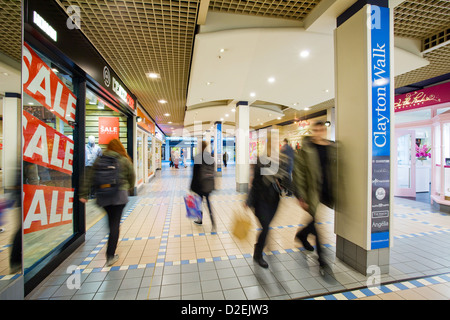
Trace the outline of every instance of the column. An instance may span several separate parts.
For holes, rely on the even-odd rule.
[[[221,176],[222,174],[222,163],[223,157],[222,159],[223,151],[223,138],[222,123],[221,121],[217,121],[216,123],[215,121],[214,140],[214,161],[215,171],[216,175]]]
[[[338,142],[338,180],[335,222],[335,232],[337,236],[336,256],[363,274],[372,274],[376,269],[380,274],[389,272],[389,251],[393,238],[390,228],[392,221],[393,193],[391,189],[391,176],[393,169],[390,159],[392,148],[391,130],[393,115],[393,73],[391,63],[391,52],[393,52],[393,11],[386,0],[359,0],[338,18],[335,33],[336,126],[336,138]]]
[[[5,97],[3,99],[3,162],[2,166],[3,172],[3,186],[6,190],[17,185],[18,179],[17,175],[21,167],[20,161],[22,152],[21,149],[22,144],[21,135],[21,126],[22,122],[21,111],[21,98],[20,93],[5,93]]]
[[[249,185],[249,125],[249,106],[247,101],[241,101],[236,104],[236,141],[235,145],[236,151],[236,190],[239,192],[247,192]]]

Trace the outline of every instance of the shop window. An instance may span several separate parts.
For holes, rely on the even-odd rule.
[[[23,56],[24,70],[22,70],[23,80],[23,112],[22,116],[23,162],[23,259],[25,272],[63,242],[73,235],[73,214],[74,188],[72,182],[73,165],[78,160],[74,154],[73,124],[75,120],[77,96],[75,92],[71,73],[55,64],[29,46],[25,43]]]
[[[437,109],[437,115],[439,115],[448,111],[450,112],[450,107],[446,107],[448,108],[443,108]]]
[[[151,137],[149,134],[147,143],[148,143],[147,149],[148,157],[148,176],[150,176],[152,175],[154,170],[153,167],[153,160],[152,143],[152,135]]]
[[[402,123],[406,123],[431,119],[431,109],[426,109],[424,110],[415,111],[401,112],[397,112],[395,115],[395,120],[396,124]]]
[[[92,91],[88,89],[86,91],[86,130],[85,134],[86,138],[85,145],[85,174],[89,176],[93,164],[97,157],[102,154],[106,149],[107,145],[111,139],[118,138],[122,143],[126,150],[127,146],[127,117],[118,111]],[[86,206],[86,228],[89,229],[97,222],[104,217],[105,213],[104,209],[96,205],[95,196],[91,189],[90,198]]]

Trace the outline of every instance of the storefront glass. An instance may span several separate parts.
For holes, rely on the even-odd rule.
[[[152,140],[152,136],[150,135],[148,135],[148,139],[147,144],[148,142],[147,149],[148,167],[148,176],[151,176],[154,172],[153,163],[153,159]]]
[[[126,126],[127,118],[113,107],[102,99],[91,90],[87,89],[86,92],[86,130],[85,134],[86,138],[85,145],[85,173],[89,176],[93,164],[97,157],[103,154],[110,140],[114,138],[118,138],[126,148],[127,136],[127,130]],[[106,215],[105,211],[96,205],[95,194],[91,193],[86,208],[86,229],[89,229],[96,223]]]
[[[60,244],[73,235],[74,231],[72,218],[74,197],[74,188],[72,182],[73,165],[79,159],[74,155],[73,126],[75,119],[77,98],[74,88],[72,74],[46,58],[26,44],[23,48],[23,115],[22,120],[23,134],[23,256],[25,273],[34,264],[39,261]]]
[[[137,167],[137,181],[138,185],[144,182],[143,180],[144,174],[143,154],[143,133],[138,130],[137,135],[137,157],[136,161]]]

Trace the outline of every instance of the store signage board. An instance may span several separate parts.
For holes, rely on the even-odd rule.
[[[22,71],[23,91],[40,103],[64,122],[70,125],[75,121],[75,117],[77,98],[71,91],[58,77],[53,71],[33,50],[27,43],[24,43],[23,49],[22,66]]]
[[[54,41],[56,42],[57,40],[57,31],[35,11],[33,11],[33,22],[46,34]]]
[[[438,104],[450,102],[450,82],[449,82],[438,85],[396,96],[394,106],[396,112],[411,110],[419,108],[426,107]]]
[[[372,115],[372,186],[371,209],[371,249],[379,249],[389,247],[389,227],[390,205],[390,107],[391,88],[390,77],[390,15],[389,8],[371,5],[370,8],[373,19],[379,19],[372,25],[371,32],[371,65],[372,99],[371,103]]]
[[[100,117],[98,118],[99,124],[99,144],[107,144],[113,139],[119,139],[119,118],[117,117]]]

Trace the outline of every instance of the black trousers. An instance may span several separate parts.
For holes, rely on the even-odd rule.
[[[316,248],[318,256],[319,263],[322,267],[324,265],[324,261],[323,261],[321,244],[319,234],[316,229],[315,226],[315,220],[313,219],[308,225],[299,232],[299,235],[305,239],[307,238],[309,234],[313,234],[316,238]]]
[[[257,239],[257,242],[255,246],[255,253],[256,257],[261,256],[263,249],[265,245],[267,236],[269,231],[269,227],[271,222],[275,216],[276,210],[269,210],[266,206],[257,204],[255,207],[255,214],[259,221],[262,229]]]
[[[109,230],[110,230],[109,236],[106,253],[107,258],[112,258],[115,254],[119,237],[120,222],[122,214],[125,204],[121,205],[113,205],[105,206],[104,208],[107,213],[108,217]]]
[[[202,200],[204,196],[206,199],[207,205],[209,212],[212,225],[215,226],[215,222],[214,220],[212,211],[210,202],[209,198],[209,194],[199,194],[202,198]],[[203,217],[203,211],[202,213],[202,219]]]

